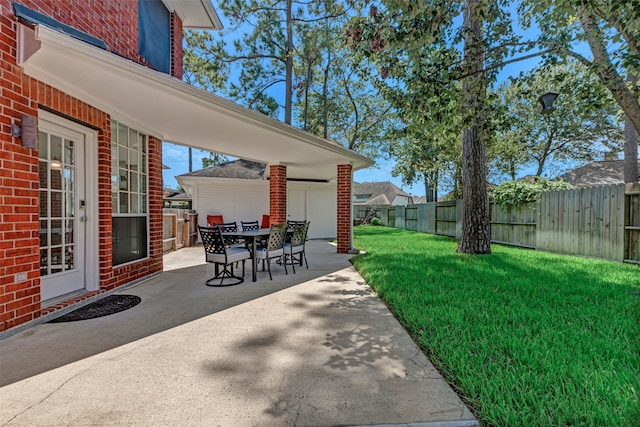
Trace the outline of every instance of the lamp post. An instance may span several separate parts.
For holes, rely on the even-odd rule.
[[[542,106],[542,114],[549,114],[554,110],[553,103],[556,98],[557,98],[558,94],[553,92],[549,92],[542,95],[538,98],[538,100]]]

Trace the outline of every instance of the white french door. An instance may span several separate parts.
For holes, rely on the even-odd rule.
[[[39,125],[39,185],[41,301],[43,301],[85,288],[86,200],[85,169],[85,134],[51,122],[40,120]]]

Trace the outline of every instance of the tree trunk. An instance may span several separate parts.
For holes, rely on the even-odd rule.
[[[635,128],[637,133],[640,128],[640,104],[634,95],[630,90],[611,62],[609,55],[603,42],[602,30],[597,26],[595,18],[585,8],[579,7],[577,12],[591,50],[593,57],[593,62],[596,72],[602,81],[606,84],[612,95]]]
[[[462,85],[464,122],[462,160],[463,192],[462,229],[457,252],[472,254],[490,254],[490,234],[488,212],[488,199],[486,181],[486,156],[483,141],[484,116],[483,111],[486,98],[486,77],[482,71],[484,66],[483,41],[481,23],[481,10],[485,0],[466,0],[464,8],[464,48],[465,72],[469,77],[464,78]]]
[[[326,140],[328,137],[328,112],[329,108],[328,101],[328,83],[330,70],[331,60],[331,51],[332,50],[328,49],[327,56],[327,64],[324,71],[324,75],[322,95],[323,107],[322,114],[323,136]]]
[[[287,124],[291,124],[292,112],[292,93],[293,71],[293,28],[292,5],[292,0],[286,0],[286,31],[287,35],[286,46],[285,71],[285,109],[284,122]]]
[[[638,159],[638,133],[627,116],[625,122],[624,165],[624,183],[639,182]],[[634,88],[637,84],[637,75],[630,72],[627,73],[627,80]]]

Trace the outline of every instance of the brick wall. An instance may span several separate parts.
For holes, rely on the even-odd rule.
[[[171,61],[171,74],[178,79],[182,79],[183,75],[183,50],[182,46],[183,36],[183,31],[182,22],[179,18],[176,13],[171,13],[171,35],[172,41],[171,46],[172,50]]]
[[[121,267],[112,268],[110,118],[108,113],[97,109],[54,88],[23,74],[21,68],[16,65],[16,37],[17,23],[9,0],[0,0],[0,332],[37,318],[41,315],[39,257],[39,170],[37,149],[22,148],[21,139],[12,137],[11,128],[12,123],[20,124],[21,114],[37,115],[39,104],[98,131],[99,259],[86,262],[99,262],[100,293],[162,270],[162,142],[152,137],[149,141],[149,222],[150,244],[149,259]],[[112,52],[141,63],[146,63],[138,54],[137,13],[136,3],[130,0],[23,0],[22,4],[103,40]],[[177,46],[172,51],[172,72],[179,77],[182,73],[181,21],[172,15],[172,39]],[[27,279],[18,283],[14,280],[16,273],[27,273]]]
[[[352,222],[351,219],[351,205],[352,195],[351,191],[352,175],[352,165],[338,165],[337,201],[337,238],[338,242],[337,253],[348,253],[352,250],[351,233]]]
[[[286,222],[287,218],[286,217],[287,190],[286,183],[286,166],[280,165],[270,165],[270,224],[280,224]]]

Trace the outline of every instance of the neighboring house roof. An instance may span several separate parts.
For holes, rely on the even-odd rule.
[[[426,198],[426,196],[413,196],[413,204],[422,204],[427,203]]]
[[[364,182],[354,186],[353,194],[357,199],[353,204],[380,205],[390,205],[395,200],[397,196],[404,196],[408,198],[408,202],[412,200],[412,196],[401,189],[394,184],[388,181],[383,182]],[[366,201],[356,196],[370,195]],[[384,198],[380,198],[380,196],[384,196]],[[375,199],[376,203],[372,203]]]
[[[624,183],[624,160],[606,160],[604,161],[595,161],[586,165],[577,168],[557,177],[556,180],[562,180],[576,186],[600,185]],[[638,162],[640,168],[640,160]]]
[[[370,206],[377,206],[390,205],[391,203],[385,194],[381,194],[380,195],[372,197],[362,204]],[[353,203],[356,204],[360,204],[358,203]]]
[[[178,201],[189,201],[192,199],[190,195],[184,192],[176,192],[171,194],[163,196],[164,201],[165,200]]]
[[[264,179],[264,176],[266,168],[266,164],[242,159],[211,166],[203,169],[180,175],[182,177],[206,177],[227,178],[250,179]]]
[[[18,64],[26,74],[44,83],[49,84],[80,100],[95,105],[105,111],[117,111],[119,116],[124,117],[139,130],[163,141],[172,142],[200,149],[270,164],[287,165],[287,179],[329,180],[338,176],[338,165],[352,164],[353,172],[373,165],[374,161],[334,142],[309,133],[190,85],[174,77],[158,72],[109,52],[102,50],[42,25],[36,25],[33,29],[19,24]],[[175,4],[190,3],[173,0]]]

